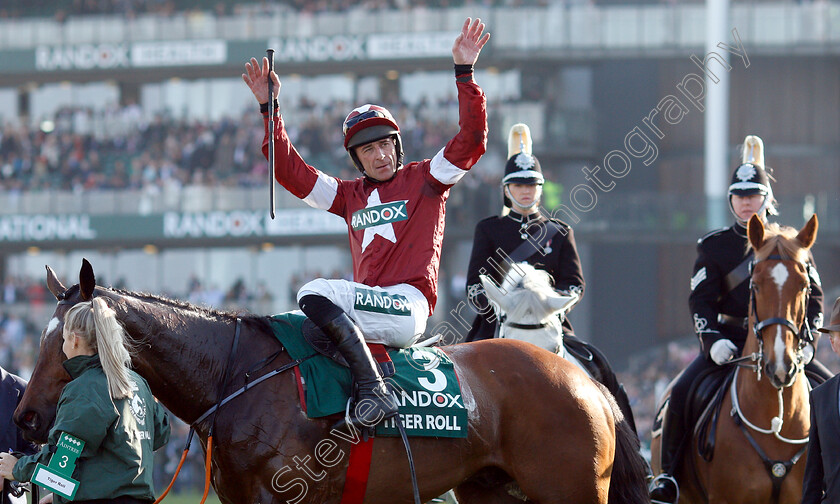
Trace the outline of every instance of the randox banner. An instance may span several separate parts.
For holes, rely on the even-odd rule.
[[[153,241],[176,239],[209,239],[231,237],[266,237],[336,235],[346,233],[346,225],[340,217],[315,209],[288,209],[278,211],[275,221],[270,219],[267,211],[244,210],[188,213],[170,212],[163,214],[139,215],[102,215],[94,214],[58,215],[11,215],[0,217],[0,246],[5,243],[39,246],[59,242],[88,242]]]

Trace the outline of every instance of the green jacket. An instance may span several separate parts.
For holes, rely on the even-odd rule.
[[[16,464],[12,473],[17,481],[30,481],[37,463],[48,464],[61,433],[66,432],[86,442],[72,477],[80,483],[74,500],[91,500],[129,496],[145,500],[154,500],[153,475],[154,452],[168,441],[170,433],[168,418],[162,406],[155,401],[145,380],[133,371],[129,371],[136,388],[130,397],[116,400],[111,399],[106,378],[98,355],[74,357],[63,362],[72,379],[64,388],[58,402],[55,423],[49,434],[48,443],[36,454],[22,457]],[[56,504],[68,502],[57,494],[54,498]]]

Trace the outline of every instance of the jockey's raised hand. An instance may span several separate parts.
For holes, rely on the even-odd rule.
[[[468,17],[465,21],[460,34],[456,39],[452,48],[453,60],[456,65],[471,65],[475,64],[482,49],[491,36],[488,32],[483,34],[485,26],[478,17],[474,20]]]
[[[269,102],[269,94],[267,76],[269,73],[269,62],[267,57],[263,57],[261,66],[256,58],[252,58],[246,63],[245,68],[246,72],[241,75],[243,79],[253,93],[259,104],[263,104]],[[275,96],[280,91],[281,83],[276,73],[272,69],[271,75],[275,88]]]

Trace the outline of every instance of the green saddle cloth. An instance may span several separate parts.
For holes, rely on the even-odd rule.
[[[389,349],[388,353],[395,365],[396,375],[386,379],[397,392],[400,415],[409,435],[441,437],[467,437],[467,412],[464,407],[459,384],[451,359],[438,348],[413,347],[405,349]],[[347,401],[352,392],[352,376],[349,370],[317,352],[302,336],[302,324],[306,317],[298,313],[284,313],[270,318],[275,335],[293,359],[309,358],[300,364],[300,370],[306,389],[306,413],[309,418],[318,418],[345,412]],[[376,427],[376,436],[399,436],[394,419],[390,419]]]

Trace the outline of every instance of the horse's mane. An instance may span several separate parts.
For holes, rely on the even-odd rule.
[[[269,324],[266,316],[231,311],[196,305],[186,301],[171,298],[158,294],[132,291],[110,287],[105,288],[105,290],[136,299],[145,302],[164,305],[170,307],[193,312],[207,317],[225,319],[233,319],[240,318],[244,321],[248,321]]]
[[[524,271],[525,273],[522,279],[522,284],[524,288],[531,290],[538,291],[553,291],[553,278],[547,271],[537,269],[529,264],[524,264],[520,266]]]
[[[770,223],[765,226],[765,239],[764,243],[755,253],[755,257],[756,261],[764,260],[777,251],[780,256],[786,260],[794,260],[801,263],[806,263],[809,258],[808,249],[802,247],[801,243],[796,239],[798,232],[796,229],[788,226],[781,226],[776,223]]]

